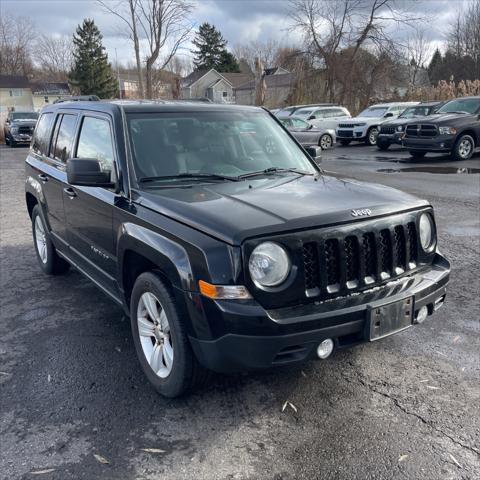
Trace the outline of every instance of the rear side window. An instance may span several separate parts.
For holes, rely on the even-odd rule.
[[[86,116],[83,120],[78,142],[76,157],[81,158],[95,158],[99,161],[103,170],[113,172],[114,170],[113,166],[114,160],[113,145],[110,125],[108,121],[100,118]]]
[[[40,155],[48,155],[48,149],[51,133],[51,129],[53,121],[54,116],[52,112],[42,114],[37,124],[32,145],[32,150],[36,153]]]
[[[71,150],[73,138],[75,133],[76,115],[65,114],[57,119],[57,124],[59,125],[58,132],[53,150],[53,157],[58,160],[65,163],[71,156]]]

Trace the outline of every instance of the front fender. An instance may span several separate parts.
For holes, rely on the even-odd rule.
[[[119,280],[122,290],[124,289],[123,281],[122,268],[126,252],[130,250],[142,255],[157,266],[168,278],[174,287],[187,291],[191,291],[196,289],[194,284],[191,264],[187,252],[181,245],[162,235],[137,224],[129,223],[123,223],[119,231],[119,236],[117,240],[117,250],[119,270]]]

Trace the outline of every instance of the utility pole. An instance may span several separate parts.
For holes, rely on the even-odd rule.
[[[117,53],[117,48],[115,48],[115,58],[117,70],[117,80],[119,91],[119,99],[122,99],[122,92],[120,83],[119,72],[119,67]]]

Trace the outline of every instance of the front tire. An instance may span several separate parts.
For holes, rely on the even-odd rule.
[[[343,146],[348,146],[351,142],[351,140],[339,140],[340,144]]]
[[[51,275],[55,275],[65,273],[69,268],[69,263],[59,257],[53,244],[49,236],[48,231],[39,206],[37,205],[33,208],[32,215],[32,231],[35,249],[39,264],[44,273]]]
[[[472,157],[475,147],[475,143],[473,138],[469,135],[462,135],[456,142],[454,147],[451,153],[452,158],[457,161],[466,160],[470,159]]]
[[[333,147],[333,140],[331,136],[328,134],[324,134],[320,137],[319,142],[319,146],[320,146],[322,150],[327,150]]]
[[[390,143],[386,142],[382,142],[378,140],[377,141],[377,148],[382,151],[387,151],[389,149],[390,145]]]
[[[370,146],[376,146],[379,132],[379,129],[376,127],[372,127],[368,130],[366,140],[366,144]]]
[[[200,383],[206,380],[208,374],[199,364],[191,348],[186,331],[184,321],[186,313],[178,305],[172,293],[158,274],[154,272],[146,272],[139,276],[134,285],[131,298],[130,313],[132,334],[137,355],[142,368],[149,381],[160,394],[166,397],[173,398],[192,390]]]

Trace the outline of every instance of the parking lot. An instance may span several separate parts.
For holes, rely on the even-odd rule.
[[[451,162],[448,157],[428,155],[422,162],[412,162],[406,153],[394,148],[386,152],[362,145],[335,148],[324,153],[323,168],[345,176],[393,186],[428,199],[435,207],[440,248],[453,264],[447,304],[425,323],[378,342],[339,352],[326,361],[317,361],[295,369],[214,377],[209,385],[191,396],[171,401],[158,396],[141,373],[130,336],[129,323],[122,310],[75,270],[62,277],[46,277],[37,266],[24,199],[24,159],[28,149],[0,147],[1,310],[0,315],[0,478],[91,479],[370,479],[480,479],[480,325],[480,154],[465,162]]]

